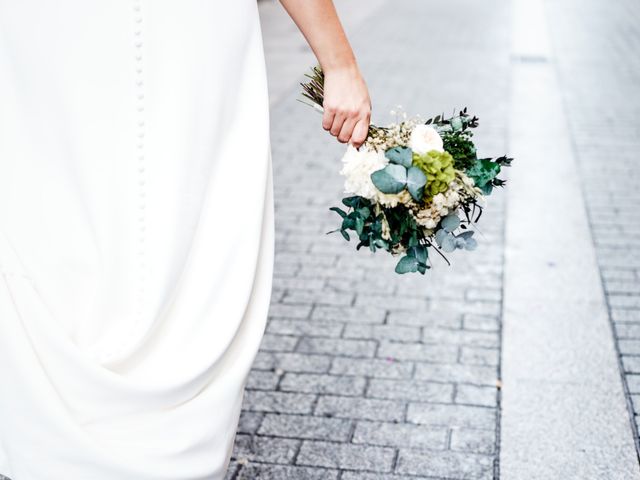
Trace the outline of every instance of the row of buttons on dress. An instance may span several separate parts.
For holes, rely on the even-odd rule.
[[[137,149],[138,171],[139,195],[139,211],[138,222],[139,234],[138,239],[139,241],[138,250],[140,277],[138,286],[137,309],[137,313],[140,317],[142,313],[144,294],[145,258],[144,259],[145,223],[145,172],[144,137],[145,133],[144,129],[145,125],[144,120],[144,89],[142,55],[142,16],[140,0],[134,0],[133,10],[135,27],[134,32],[135,37],[134,42],[135,49],[136,93],[136,98],[137,104],[136,109],[138,114],[137,123]]]
[[[146,181],[145,176],[146,171],[145,164],[145,148],[144,139],[145,135],[144,102],[143,58],[142,51],[143,44],[142,25],[142,9],[140,0],[132,0],[133,4],[134,39],[133,44],[135,48],[134,59],[135,82],[136,142],[135,154],[137,159],[138,185],[138,215],[137,219],[138,227],[138,285],[136,301],[136,320],[128,327],[133,329],[136,325],[140,325],[140,318],[143,314],[145,270],[145,251],[144,247],[146,226],[145,221],[145,204],[146,196],[145,185]],[[127,335],[119,345],[115,346],[109,351],[102,352],[100,359],[104,362],[120,352],[125,348],[126,342],[133,339],[133,335]]]

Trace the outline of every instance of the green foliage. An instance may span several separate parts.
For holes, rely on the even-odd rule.
[[[412,161],[412,150],[408,147],[396,146],[385,151],[385,155],[391,163],[399,164],[407,168],[411,167]]]
[[[395,268],[395,272],[401,274],[418,271],[423,275],[431,266],[427,265],[428,251],[427,247],[423,245],[418,245],[408,248],[405,256],[401,257]]]
[[[452,156],[446,152],[440,152],[433,150],[421,155],[413,152],[413,165],[419,168],[426,174],[427,180],[424,194],[427,199],[431,198],[437,194],[447,190],[450,182],[455,178],[455,174]]]
[[[383,193],[390,194],[398,193],[404,189],[407,183],[407,171],[406,167],[397,164],[389,163],[382,169],[373,172],[370,176],[375,187]]]
[[[421,202],[424,196],[424,188],[427,182],[427,178],[423,171],[419,167],[411,166],[407,171],[407,189],[411,195],[413,199],[417,202]]]
[[[447,132],[442,135],[444,150],[450,153],[454,160],[454,167],[459,170],[465,170],[471,167],[477,160],[477,153],[474,145],[470,138],[471,136],[471,132],[462,132],[457,131],[453,132]]]
[[[501,168],[501,164],[488,158],[484,159],[480,159],[475,162],[472,167],[467,170],[466,174],[474,180],[476,186],[481,189],[484,194],[487,195],[491,193],[493,186],[493,181],[500,172]]]

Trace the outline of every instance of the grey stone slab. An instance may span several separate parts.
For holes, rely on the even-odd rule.
[[[496,449],[496,432],[494,429],[490,430],[485,430],[461,428],[455,428],[451,430],[451,449],[455,451],[471,452],[485,454],[489,455],[494,453]]]
[[[575,154],[575,140],[571,140],[557,73],[552,62],[530,63],[521,62],[514,65],[511,143],[512,153],[519,161],[519,167],[510,170],[506,230],[506,252],[503,333],[503,373],[500,468],[504,479],[608,478],[615,479],[638,478],[638,464],[626,410],[598,267],[590,232]],[[544,12],[553,2],[515,0],[515,44],[526,42],[540,58],[549,58],[553,51],[549,46],[546,21],[558,15]],[[565,226],[552,238],[531,235],[530,218],[544,218],[547,226],[562,222]],[[569,36],[563,20],[558,39]],[[571,241],[571,247],[560,252],[556,245]],[[588,27],[585,31],[590,37],[594,34]]]
[[[447,448],[447,428],[416,425],[405,423],[372,422],[366,421],[358,421],[353,436],[353,443],[388,446],[418,448],[422,448],[439,449],[443,450]]]
[[[310,465],[326,467],[349,469],[358,469],[385,472],[390,472],[395,453],[392,448],[340,443],[334,443],[315,441],[304,441],[297,458],[296,463],[302,465]]]
[[[251,463],[242,467],[235,480],[336,480],[338,477],[338,471],[321,468],[313,468],[294,466],[266,464]]]
[[[348,441],[352,428],[353,422],[349,419],[330,418],[300,415],[273,414],[269,413],[265,415],[258,431],[259,435],[285,437],[305,439],[334,440],[332,441]]]
[[[407,378],[411,378],[414,368],[413,363],[409,362],[401,362],[390,359],[364,359],[335,357],[331,366],[330,373],[341,375],[360,375],[381,378],[391,378],[396,379]]]
[[[280,390],[284,391],[288,391],[312,393],[325,393],[352,396],[360,396],[364,393],[366,382],[364,377],[300,373],[285,373],[280,383]]]
[[[295,456],[300,446],[300,441],[298,440],[269,437],[254,436],[243,434],[236,434],[235,448],[232,457],[238,460],[258,461],[278,463],[291,463]]]
[[[498,373],[496,367],[453,364],[429,364],[421,363],[416,365],[415,378],[417,379],[443,382],[460,382],[480,385],[495,386],[498,379]]]
[[[437,402],[444,403],[451,402],[453,397],[454,388],[452,384],[419,381],[413,380],[398,380],[371,378],[368,383],[366,396],[386,399],[411,400],[425,402]]]
[[[423,475],[427,474],[431,476],[460,480],[486,480],[493,479],[493,457],[488,455],[480,455],[468,453],[411,450],[405,449],[400,449],[396,469],[398,473],[417,475]]]
[[[327,395],[319,398],[314,411],[316,415],[333,417],[374,420],[393,421],[404,421],[406,406],[404,402],[387,400],[351,397],[331,396]]]
[[[447,405],[420,403],[410,403],[407,412],[407,421],[414,423],[428,425],[436,425],[485,429],[489,429],[495,427],[496,415],[496,411],[490,408],[462,405]]]
[[[271,412],[296,413],[311,413],[315,400],[316,396],[311,394],[271,391],[246,390],[243,403],[243,409],[254,411]]]

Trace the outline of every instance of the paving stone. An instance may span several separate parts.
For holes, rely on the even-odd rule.
[[[274,390],[276,387],[280,379],[280,375],[277,373],[272,371],[256,370],[252,370],[249,374],[247,380],[246,387],[247,389],[268,390]]]
[[[334,322],[363,323],[382,324],[386,316],[386,310],[382,308],[371,308],[366,306],[362,307],[347,307],[325,306],[319,305],[314,308],[311,316],[312,320],[326,320]]]
[[[364,398],[333,396],[327,395],[319,397],[315,410],[315,415],[344,418],[392,421],[401,421],[405,418],[406,403],[396,401]]]
[[[382,308],[389,310],[409,310],[413,311],[426,310],[428,307],[428,302],[425,298],[411,297],[405,297],[397,295],[390,296],[386,295],[374,295],[360,294],[356,296],[355,307],[372,306]]]
[[[452,330],[436,328],[425,328],[423,329],[422,342],[429,344],[446,344],[465,345],[481,347],[497,347],[499,344],[499,336],[497,332],[485,332],[462,330]]]
[[[460,384],[456,386],[455,403],[462,404],[483,406],[490,407],[495,407],[497,402],[497,389],[494,387],[488,387],[464,384]]]
[[[486,430],[459,428],[454,428],[451,432],[451,450],[485,454],[492,454],[495,452],[496,436],[495,430]]]
[[[269,436],[289,437],[293,438],[341,441],[348,441],[351,431],[353,422],[349,419],[332,418],[301,415],[273,414],[269,413],[265,415],[258,432],[259,434]]]
[[[434,364],[420,363],[416,365],[415,379],[443,382],[456,382],[495,386],[498,378],[496,367],[477,366],[457,364]]]
[[[300,444],[300,440],[255,436],[243,434],[236,434],[235,449],[233,453],[233,458],[240,459],[246,459],[250,461],[256,461],[276,463],[291,463],[295,456]]]
[[[419,448],[446,449],[447,445],[448,433],[447,428],[441,427],[435,427],[402,423],[373,422],[367,421],[358,421],[355,430],[352,442],[373,445]]]
[[[251,434],[256,433],[262,421],[264,414],[259,412],[254,412],[243,410],[240,415],[238,428],[238,432],[243,433],[247,433]]]
[[[308,318],[310,314],[312,306],[310,305],[294,305],[278,303],[274,304],[272,303],[269,310],[269,316],[273,317],[294,318]]]
[[[311,393],[326,393],[344,395],[357,395],[362,396],[365,388],[366,382],[364,377],[330,375],[320,374],[291,373],[286,373],[283,377],[280,383],[280,390]]]
[[[437,314],[428,310],[426,311],[393,311],[389,312],[387,322],[391,325],[423,326],[452,328],[461,328],[462,324],[462,314],[459,312],[438,312]]]
[[[328,371],[332,360],[331,356],[323,355],[314,355],[295,353],[286,353],[258,352],[254,364],[254,368],[261,369],[280,369],[284,371],[301,372],[323,373]]]
[[[379,345],[377,356],[379,357],[396,359],[401,360],[413,360],[425,362],[456,362],[458,354],[458,347],[451,345],[423,344],[417,343],[406,343],[383,341]]]
[[[378,325],[348,324],[345,329],[343,335],[344,338],[372,339],[381,340],[396,340],[408,342],[417,342],[421,340],[421,332],[419,327],[415,327],[395,325]]]
[[[626,323],[615,323],[615,328],[617,335],[618,339],[640,339],[640,324]]]
[[[340,337],[344,328],[344,324],[340,323],[336,323],[309,321],[282,319],[272,319],[267,326],[267,332],[275,334],[301,336],[312,336],[335,337]]]
[[[399,362],[392,359],[361,359],[337,357],[333,359],[330,371],[331,374],[346,375],[358,375],[382,378],[391,378],[396,379],[407,378],[411,378],[414,369],[413,363],[407,362]]]
[[[340,339],[317,337],[305,337],[300,340],[297,349],[298,352],[307,353],[324,354],[341,355],[353,357],[373,357],[377,347],[377,342],[368,340]]]
[[[412,450],[400,449],[396,470],[399,473],[419,475],[427,472],[431,475],[448,479],[471,480],[481,479],[488,480],[493,478],[493,457],[468,453],[446,452],[435,451],[431,452]]]
[[[464,314],[462,321],[462,327],[466,330],[477,331],[498,332],[500,327],[498,317],[488,315]]]
[[[268,333],[264,333],[260,348],[263,351],[273,351],[277,352],[288,351],[293,351],[298,343],[300,339],[298,336],[288,335],[276,335]]]
[[[243,466],[235,480],[337,480],[338,476],[338,471],[321,468],[313,468],[294,466],[252,463],[246,466]]]
[[[247,410],[269,412],[298,413],[311,413],[315,400],[316,396],[308,394],[271,391],[246,390],[243,403],[243,408]]]
[[[640,355],[640,340],[619,340],[618,344],[621,354],[626,355]]]
[[[392,467],[393,460],[395,453],[392,448],[368,446],[352,444],[323,442],[319,441],[310,441],[304,440],[297,458],[296,463],[302,465],[311,465],[324,467],[350,469],[358,469],[385,472],[390,472]]]
[[[319,290],[289,290],[283,297],[282,302],[286,304],[305,304],[328,305],[333,305],[338,306],[343,305],[347,306],[352,305],[355,296],[354,293],[348,292],[339,292]]]
[[[476,428],[481,428],[489,429],[495,427],[496,413],[495,409],[481,407],[461,405],[447,405],[420,403],[409,403],[407,413],[407,420],[414,423],[421,424]]]
[[[369,382],[366,393],[368,397],[403,400],[410,400],[426,402],[436,402],[447,403],[452,401],[454,388],[452,384],[419,381],[413,380],[401,380],[379,379],[371,378]]]
[[[499,362],[499,350],[492,348],[482,348],[462,346],[460,350],[460,362],[465,364],[491,366],[497,366]]]
[[[401,475],[393,475],[386,473],[379,474],[373,473],[362,472],[348,471],[344,471],[341,477],[341,480],[427,480],[426,477],[407,476]],[[435,477],[429,477],[429,480],[433,480]]]

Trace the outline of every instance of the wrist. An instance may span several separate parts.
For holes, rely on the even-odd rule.
[[[321,61],[320,64],[322,69],[325,74],[330,74],[339,73],[356,75],[359,74],[359,68],[355,58],[352,54],[343,58],[334,58],[327,60]]]

